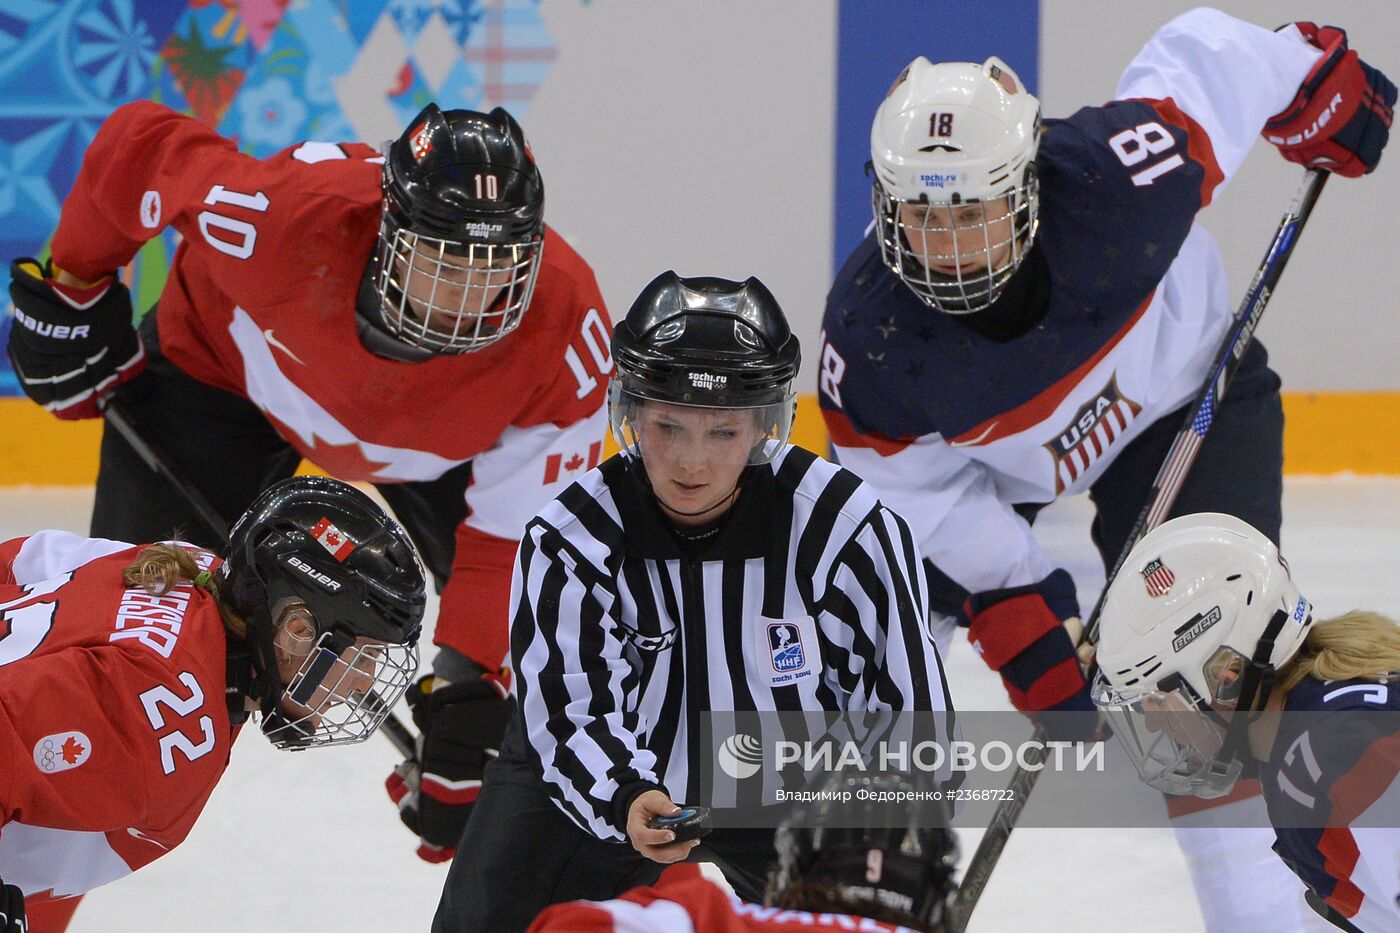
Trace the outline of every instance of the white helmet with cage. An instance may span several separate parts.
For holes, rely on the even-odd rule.
[[[1107,592],[1096,658],[1099,669],[1092,696],[1137,767],[1144,782],[1167,793],[1211,798],[1230,793],[1248,756],[1245,731],[1269,699],[1277,671],[1300,650],[1313,621],[1311,604],[1299,593],[1275,544],[1245,521],[1222,513],[1197,513],[1168,521],[1145,536],[1134,548]]]
[[[1040,140],[1040,105],[1012,70],[995,56],[980,64],[957,62],[934,64],[921,55],[903,71],[876,112],[871,134],[874,214],[883,260],[923,301],[939,311],[958,314],[983,310],[997,299],[1029,251],[1038,223],[1038,185],[1034,162]]]

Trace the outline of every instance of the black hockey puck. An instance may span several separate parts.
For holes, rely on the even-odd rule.
[[[647,824],[649,828],[672,830],[675,834],[675,841],[682,841],[700,838],[709,833],[712,827],[709,808],[697,806],[682,806],[678,815],[653,817]]]

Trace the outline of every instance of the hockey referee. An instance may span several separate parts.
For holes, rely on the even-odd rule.
[[[678,802],[698,803],[701,716],[712,711],[934,711],[952,708],[926,608],[926,584],[918,549],[903,519],[886,509],[859,477],[787,442],[794,416],[799,345],[773,295],[756,279],[682,278],[669,271],[648,284],[614,332],[612,348],[617,369],[609,394],[610,427],[622,451],[572,485],[528,524],[518,555],[512,590],[511,641],[519,708],[456,852],[433,927],[434,931],[521,931],[548,904],[580,898],[607,898],[656,879],[666,863],[689,859],[717,862],[742,897],[760,899],[773,853],[773,829],[717,829],[702,841],[673,841],[670,830],[647,828],[648,819],[676,814]],[[775,674],[769,628],[802,644],[800,667]]]

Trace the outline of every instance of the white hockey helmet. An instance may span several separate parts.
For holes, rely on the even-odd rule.
[[[935,309],[950,313],[970,313],[989,307],[1001,293],[1031,247],[1038,221],[1038,185],[1034,164],[1040,137],[1040,104],[1009,67],[995,56],[982,63],[954,62],[934,64],[921,55],[903,71],[876,112],[871,134],[874,215],[884,261],[921,299]],[[971,222],[950,210],[967,204],[981,210]],[[928,205],[923,211],[901,205]]]
[[[1222,513],[1198,513],[1167,521],[1136,544],[1108,591],[1102,614],[1093,697],[1147,784],[1167,793],[1211,798],[1228,794],[1239,777],[1247,754],[1245,729],[1268,700],[1278,670],[1300,650],[1313,620],[1311,604],[1299,593],[1275,544],[1246,522]]]

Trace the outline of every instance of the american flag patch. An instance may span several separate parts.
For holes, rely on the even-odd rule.
[[[1141,571],[1145,581],[1146,590],[1149,597],[1155,598],[1165,595],[1170,589],[1174,582],[1174,573],[1158,558],[1149,562]]]
[[[356,545],[328,519],[323,517],[311,530],[312,536],[338,561],[344,561],[355,549]]]
[[[1044,445],[1055,457],[1056,495],[1064,492],[1101,459],[1112,444],[1125,433],[1141,409],[1140,405],[1122,394],[1117,386],[1115,373],[1101,392],[1077,410],[1066,429],[1052,442]]]

